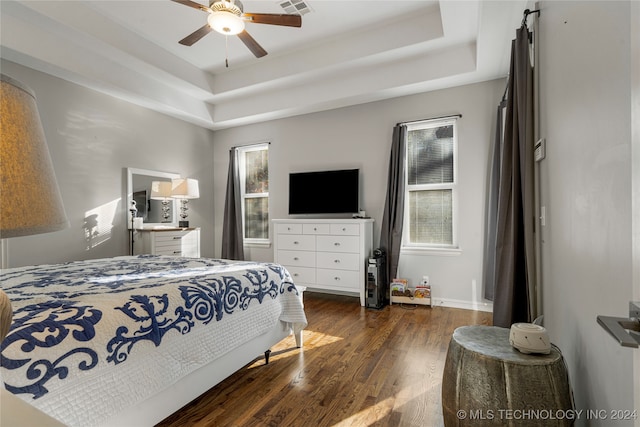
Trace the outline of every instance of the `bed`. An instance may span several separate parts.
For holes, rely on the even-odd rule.
[[[11,329],[0,346],[1,375],[7,390],[47,414],[69,426],[91,426],[95,425],[140,426],[155,424],[239,369],[292,333],[300,346],[302,330],[307,324],[302,302],[302,290],[296,287],[286,269],[278,264],[233,261],[214,259],[140,255],[7,269],[2,272],[0,285],[11,301],[14,313]]]

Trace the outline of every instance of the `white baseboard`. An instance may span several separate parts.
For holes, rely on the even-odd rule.
[[[477,302],[462,300],[432,297],[432,307],[444,307],[455,308],[487,312],[493,312],[493,307],[492,302],[488,301],[484,302]],[[311,292],[334,294],[349,296],[358,297],[358,293],[348,292],[344,292],[332,290],[315,289],[311,286],[307,286],[306,291]]]
[[[432,297],[432,305],[435,307],[442,307],[457,308],[478,311],[489,312],[493,312],[493,305],[490,301],[484,302],[479,302],[460,300]]]

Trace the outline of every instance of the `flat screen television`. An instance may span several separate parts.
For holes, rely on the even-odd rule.
[[[351,214],[359,212],[359,169],[346,169],[344,170],[333,170],[310,172],[289,173],[289,214]]]

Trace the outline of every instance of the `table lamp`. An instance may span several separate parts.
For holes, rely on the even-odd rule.
[[[61,230],[69,226],[54,172],[42,125],[38,113],[35,96],[31,89],[8,76],[1,75],[0,101],[1,105],[0,118],[1,122],[0,133],[1,144],[0,149],[1,173],[0,188],[0,238],[7,238],[51,232]]]
[[[152,181],[150,198],[154,200],[161,200],[162,206],[162,210],[163,222],[169,222],[169,204],[172,197],[172,181]]]
[[[180,215],[181,219],[179,222],[179,227],[189,227],[189,223],[187,219],[188,215],[188,203],[189,199],[194,199],[199,198],[199,190],[198,181],[195,179],[182,178],[172,179],[172,197],[181,200]]]

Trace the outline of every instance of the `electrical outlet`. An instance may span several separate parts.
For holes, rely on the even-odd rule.
[[[423,276],[421,283],[422,286],[428,286],[430,284],[429,277],[430,276]]]

